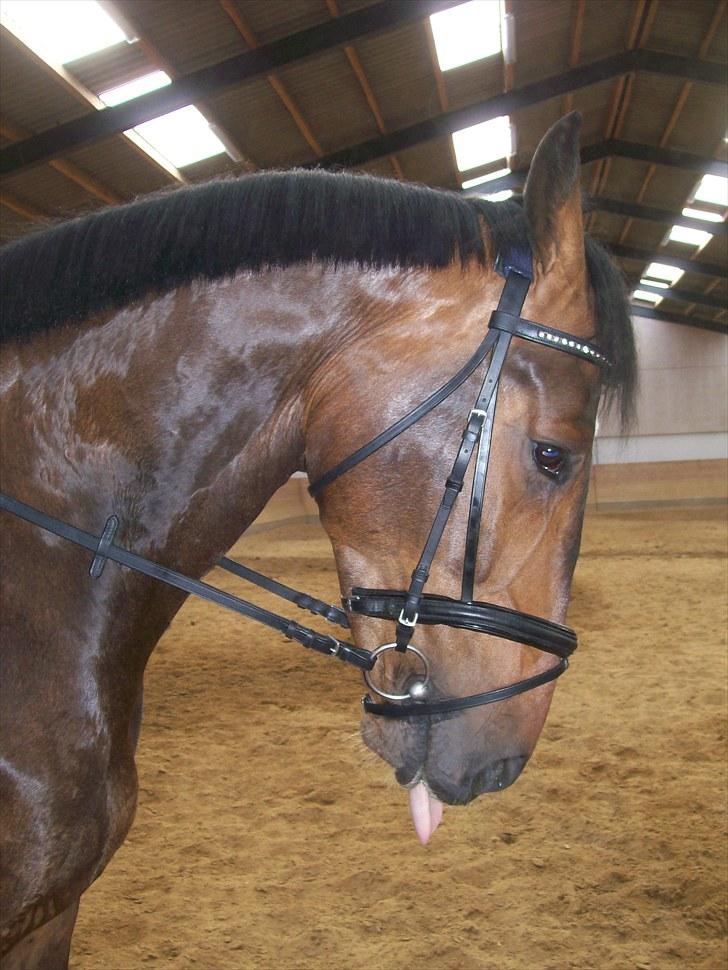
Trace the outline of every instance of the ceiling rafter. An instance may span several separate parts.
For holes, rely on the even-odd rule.
[[[660,149],[666,147],[694,84],[688,79],[683,85],[662,134],[659,144]],[[704,61],[725,12],[728,0],[721,0],[715,10],[709,26],[704,36],[697,55],[699,61]],[[656,165],[650,164],[636,198],[636,203],[641,203],[657,170]],[[619,236],[619,242],[624,243],[633,223],[632,219],[628,218]]]
[[[272,71],[279,67],[345,44],[359,37],[422,20],[431,13],[456,5],[460,0],[385,0],[337,19],[331,20],[185,75],[165,87],[63,124],[20,143],[5,147],[0,153],[0,173],[5,174],[20,171],[91,142],[132,128],[144,122],[213,95],[249,79]]]
[[[619,78],[614,88],[607,115],[604,132],[605,139],[615,139],[620,132],[625,118],[634,80],[634,73]],[[654,21],[659,0],[638,0],[627,34],[625,49],[630,51],[640,48],[648,35]],[[611,158],[607,157],[601,161],[594,174],[590,188],[590,195],[594,196],[602,192],[607,180],[611,166]],[[587,220],[587,230],[592,229],[596,217],[592,216]]]
[[[351,43],[344,46],[344,52],[355,75],[380,133],[386,134],[387,130],[380,107],[355,48]],[[397,178],[404,179],[404,174],[399,161],[396,155],[392,154],[388,156],[388,160]],[[336,0],[326,0],[327,7],[332,17],[338,18],[341,14]]]
[[[290,115],[300,133],[317,158],[323,157],[324,151],[284,83],[275,72],[267,72],[264,76]],[[250,50],[258,50],[261,46],[260,41],[235,4],[230,0],[218,0],[220,5],[244,40]]]
[[[579,63],[583,31],[585,7],[585,0],[575,0],[575,11],[571,21],[571,27],[570,50],[568,61],[568,68],[575,68]],[[561,106],[561,115],[569,113],[573,107],[573,92],[567,92],[562,99]]]
[[[95,93],[90,90],[61,65],[49,65],[10,31],[0,24],[0,40],[11,44],[19,53],[47,76],[53,84],[63,88],[66,93],[82,104],[97,109],[96,114],[102,114],[107,109]],[[166,177],[185,184],[186,180],[176,168],[169,163],[163,162],[160,157],[152,157],[139,144],[140,139],[131,132],[127,140],[144,160],[152,165]],[[5,148],[4,152],[32,143],[35,139],[43,137],[43,133],[39,133]],[[51,157],[40,159],[49,163]],[[121,133],[124,129],[119,130],[108,134]],[[86,117],[93,118],[94,113]]]
[[[124,199],[97,179],[93,177],[69,160],[59,158],[50,161],[49,165],[57,171],[95,197],[108,204],[114,205],[122,203]],[[0,119],[0,134],[8,140],[13,142],[20,141],[31,136],[31,132],[4,119]]]
[[[13,194],[8,193],[3,190],[0,193],[0,204],[17,214],[31,222],[37,223],[41,223],[46,221],[50,218],[48,214],[43,212],[33,205],[22,200]]]

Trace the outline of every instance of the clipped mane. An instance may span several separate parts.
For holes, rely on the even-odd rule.
[[[362,175],[298,170],[257,173],[162,193],[55,225],[14,241],[0,249],[0,280],[2,287],[0,342],[28,339],[39,333],[133,303],[151,293],[164,293],[195,280],[217,280],[244,270],[254,271],[312,261],[378,267],[441,268],[456,260],[486,265],[488,257],[483,239],[483,221],[488,225],[493,253],[529,246],[522,207],[512,202],[493,204],[454,193]],[[615,365],[606,381],[608,390],[618,391],[622,413],[628,413],[634,389],[634,349],[626,294],[618,270],[596,243],[587,239],[587,262],[597,308],[597,338]]]

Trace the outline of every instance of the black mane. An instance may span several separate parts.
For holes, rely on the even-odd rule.
[[[473,259],[484,265],[487,260],[482,233],[482,220],[488,224],[495,253],[529,246],[522,207],[514,202],[490,203],[449,192],[365,176],[302,171],[258,173],[162,193],[68,221],[21,238],[0,249],[1,301],[0,342],[30,339],[34,334],[134,302],[151,292],[166,292],[198,278],[210,280],[231,276],[241,269],[258,270],[310,261],[359,264],[363,266],[444,267],[457,258],[463,264]],[[607,388],[618,398],[623,416],[630,411],[635,381],[635,362],[629,310],[621,275],[601,247],[587,239],[587,261],[597,306],[597,339],[615,365],[606,377]]]

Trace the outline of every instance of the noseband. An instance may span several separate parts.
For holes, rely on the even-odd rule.
[[[497,308],[491,315],[488,334],[461,370],[413,410],[313,482],[309,492],[317,494],[429,413],[463,384],[490,353],[490,359],[480,391],[466,423],[461,442],[425,545],[406,591],[354,587],[342,604],[349,613],[396,621],[395,640],[370,652],[327,634],[320,633],[203,582],[184,575],[113,544],[119,521],[113,514],[107,520],[100,536],[85,532],[0,492],[0,509],[94,553],[89,575],[98,580],[109,560],[260,622],[313,650],[336,657],[361,669],[371,690],[390,703],[375,703],[368,694],[362,701],[366,713],[392,718],[444,714],[504,700],[554,680],[568,668],[568,658],[578,646],[575,632],[568,627],[515,610],[474,600],[474,582],[484,495],[500,376],[513,336],[552,348],[602,367],[610,364],[596,346],[563,332],[523,319],[520,314],[533,278],[530,253],[513,250],[507,262],[499,260],[495,268],[506,280]],[[510,685],[461,698],[425,701],[430,683],[428,657],[410,642],[417,625],[443,625],[495,636],[544,651],[559,658],[558,663],[543,672]],[[466,536],[460,600],[424,592],[436,551],[477,449]],[[346,612],[262,575],[224,556],[216,565],[342,627],[349,628]],[[379,656],[388,651],[414,654],[423,669],[405,693],[391,694],[374,684],[370,674]]]

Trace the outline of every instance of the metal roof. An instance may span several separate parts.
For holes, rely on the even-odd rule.
[[[576,107],[583,114],[583,188],[594,201],[587,228],[613,249],[630,280],[638,280],[650,260],[682,263],[687,271],[655,311],[665,319],[727,332],[726,211],[722,223],[705,226],[716,234],[701,251],[665,239],[704,171],[726,175],[726,0],[505,0],[515,25],[515,63],[507,65],[500,54],[441,74],[434,55],[427,16],[434,10],[454,5],[451,0],[117,0],[106,6],[118,12],[138,38],[53,70],[7,31],[0,27],[0,146],[2,238],[8,240],[45,221],[129,199],[175,184],[259,168],[317,164],[352,165],[377,174],[458,190],[462,179],[504,166],[504,160],[460,176],[455,165],[450,134],[459,127],[503,113],[510,114],[516,137],[515,154],[507,161],[515,175],[487,186],[490,192],[507,185],[519,191],[533,152],[545,130],[563,113]],[[153,161],[119,133],[133,121],[170,111],[167,98],[194,104],[225,134],[240,162],[223,155],[188,166],[181,172]],[[174,78],[174,85],[116,109],[98,110],[97,93],[159,68]]]

